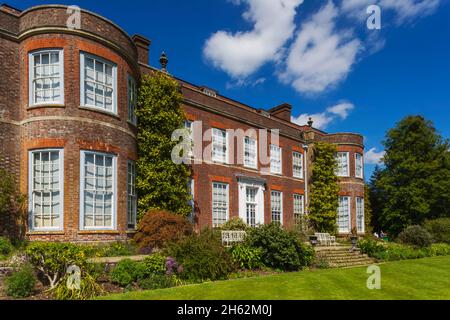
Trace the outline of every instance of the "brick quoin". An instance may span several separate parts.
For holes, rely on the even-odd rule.
[[[144,75],[159,71],[148,64],[150,40],[138,35],[131,37],[112,22],[94,13],[82,10],[82,30],[73,30],[66,28],[67,6],[57,5],[44,5],[21,11],[2,4],[0,8],[0,58],[4,63],[0,80],[0,167],[12,173],[21,192],[27,195],[29,186],[29,152],[36,149],[59,148],[64,149],[64,230],[52,232],[35,232],[26,227],[28,240],[46,241],[97,242],[124,241],[134,234],[127,230],[126,216],[127,200],[127,160],[137,160],[136,126],[128,122],[128,105],[127,76],[131,75],[138,80]],[[192,177],[194,181],[195,223],[197,231],[212,225],[212,182],[223,182],[229,185],[229,218],[239,216],[239,178],[264,180],[264,222],[271,222],[270,190],[283,191],[283,225],[293,227],[293,194],[302,194],[309,200],[309,183],[312,163],[310,153],[306,152],[318,141],[326,141],[336,144],[338,151],[350,152],[350,177],[341,179],[340,195],[351,196],[351,227],[356,226],[356,212],[355,197],[364,197],[364,180],[355,177],[355,153],[365,153],[362,135],[346,133],[329,134],[309,126],[300,126],[290,122],[291,107],[288,103],[266,110],[257,109],[218,94],[214,96],[205,93],[205,87],[195,85],[178,78],[184,98],[183,107],[189,121],[202,121],[203,131],[213,128],[255,130],[259,148],[259,129],[267,129],[269,133],[268,142],[270,146],[270,130],[278,129],[280,133],[279,145],[282,149],[282,175],[262,174],[263,165],[259,162],[256,169],[247,168],[238,162],[238,141],[234,140],[234,164],[217,164],[210,161],[192,165]],[[111,153],[117,156],[117,217],[116,230],[100,231],[85,231],[79,229],[80,211],[80,153],[83,149]],[[117,115],[80,107],[80,52],[90,53],[117,64]],[[29,107],[29,53],[43,49],[62,49],[64,54],[64,104],[55,106],[44,105],[36,107]],[[305,179],[293,178],[292,157],[293,151],[303,153],[306,163]],[[0,217],[0,232],[7,235],[17,232],[12,216]],[[204,141],[202,147],[208,146],[211,142]]]

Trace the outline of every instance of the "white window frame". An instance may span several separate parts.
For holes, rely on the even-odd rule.
[[[80,101],[81,107],[86,108],[97,110],[101,112],[118,115],[117,100],[117,65],[110,61],[90,53],[85,52],[81,52],[80,55]],[[93,105],[89,105],[86,103],[85,90],[85,58],[90,58],[98,61],[102,63],[110,65],[112,68],[112,85],[113,89],[112,98],[112,110],[111,111],[104,108]]]
[[[29,208],[29,225],[31,231],[60,231],[64,230],[64,149],[60,148],[52,148],[48,149],[42,149],[30,150],[28,154],[28,186],[29,202],[28,200]],[[35,227],[34,222],[34,199],[33,192],[34,188],[33,183],[34,173],[33,166],[34,154],[38,153],[47,152],[56,152],[56,150],[59,154],[59,158],[58,163],[59,169],[59,181],[60,203],[60,226],[52,227],[48,228],[48,227],[39,228]]]
[[[212,212],[211,210],[212,216],[211,214],[212,220],[212,224],[213,228],[219,227],[225,223],[229,220],[229,209],[230,203],[229,194],[229,189],[230,185],[228,183],[216,182],[212,182],[211,197],[211,204]],[[214,201],[215,203],[214,194],[214,186],[216,185],[225,186],[225,190],[226,196],[225,194],[226,202],[226,210],[225,219],[226,220],[221,223],[219,223],[218,219],[219,218],[214,216]],[[215,217],[216,218],[216,222],[215,219]]]
[[[273,216],[274,218],[274,211],[272,197],[273,199],[273,194],[275,193],[279,194],[280,204],[280,222],[279,220],[280,225],[283,225],[283,192],[275,190],[271,190],[270,199],[270,208],[271,218],[271,222],[275,222],[277,223],[279,221],[274,221]]]
[[[93,151],[81,150],[80,153],[80,202],[79,206],[80,213],[79,226],[80,230],[91,230],[95,231],[108,230],[116,230],[117,222],[117,162],[117,155],[110,153],[97,151]],[[88,227],[84,225],[85,216],[84,209],[84,198],[85,166],[85,158],[86,154],[100,155],[105,156],[112,156],[112,167],[113,177],[112,181],[113,185],[112,187],[113,193],[111,201],[111,208],[112,216],[111,227]]]
[[[302,153],[300,152],[294,151],[292,154],[292,163],[293,177],[301,179],[305,178],[304,177],[304,157]],[[300,163],[300,175],[296,174],[296,173],[295,166],[296,168],[295,162],[296,156],[294,155],[299,155]]]
[[[364,198],[360,197],[356,197],[355,200],[356,221],[356,226],[358,234],[359,233],[364,233],[365,231],[365,215]],[[361,212],[362,210],[362,215],[359,215],[359,207],[358,203],[359,199],[361,201],[360,206]],[[358,227],[359,222],[360,224],[359,218],[362,217],[361,226],[361,228]]]
[[[136,182],[136,162],[128,159],[127,164],[127,230],[136,230],[137,226],[137,205]],[[133,208],[132,208],[134,212],[130,212],[130,202],[134,203]],[[133,172],[130,172],[130,165],[133,169]],[[132,216],[132,221],[130,220],[130,216]],[[131,193],[129,192],[131,188]]]
[[[191,196],[191,201],[190,199],[189,203],[192,209],[190,214],[189,219],[192,223],[194,223],[195,213],[195,179],[193,178],[189,178],[189,184],[188,182],[189,187],[189,191]]]
[[[278,146],[274,145],[270,145],[270,172],[273,174],[281,175],[282,173],[282,148]],[[279,156],[279,159],[275,159],[273,156],[273,151],[274,151],[276,150]],[[279,170],[275,170],[274,163],[275,162],[279,163]]]
[[[137,107],[137,86],[136,81],[134,77],[128,74],[127,79],[127,93],[128,115],[128,120],[131,124],[136,125],[137,125],[136,109]],[[134,100],[132,99],[134,96]]]
[[[355,153],[355,177],[363,179],[364,177],[364,162],[363,155],[359,153]],[[358,174],[358,161],[360,162],[360,166],[361,170],[360,174]],[[358,160],[358,155],[360,158],[360,160]]]
[[[299,215],[302,220],[305,216],[305,203],[304,199],[305,199],[304,195],[300,194],[294,194],[293,197],[293,210],[294,222],[297,223],[298,223],[297,217],[295,216]],[[300,200],[300,207],[301,212],[296,212],[296,202],[299,198]]]
[[[193,159],[194,157],[194,149],[193,151],[194,145],[194,121],[189,120],[185,120],[184,123],[184,129],[189,131],[189,138],[191,143],[190,148],[188,152],[187,157],[189,159]]]
[[[336,175],[339,177],[349,177],[350,175],[350,161],[349,152],[337,152],[336,155],[336,160],[338,164],[337,170],[336,171]],[[346,172],[344,173],[340,171],[341,166],[340,161],[340,155],[341,155],[344,154],[346,155]]]
[[[252,138],[248,136],[243,137],[244,153],[244,166],[248,168],[257,169],[258,165],[258,143],[257,139]],[[251,143],[247,144],[247,140],[248,138],[249,142],[254,142],[254,158],[246,157],[246,149],[248,145],[249,150],[251,150],[250,145],[251,147]]]
[[[28,53],[29,63],[29,107],[35,106],[48,105],[48,106],[55,105],[63,105],[65,100],[64,91],[64,49],[45,49],[41,50],[38,50]],[[37,103],[35,102],[34,77],[34,56],[43,53],[58,53],[59,57],[59,65],[60,73],[59,77],[60,85],[60,99],[58,100],[41,102]]]
[[[212,128],[212,133],[211,131],[212,139],[211,158],[213,162],[215,162],[227,164],[229,163],[229,147],[228,134],[227,130],[223,129],[216,128]],[[221,132],[225,132],[225,159],[215,157],[214,151],[215,141],[215,133],[219,131]]]
[[[339,200],[338,213],[337,219],[338,231],[343,234],[345,233],[349,233],[351,230],[351,197],[349,196],[339,196]],[[339,222],[339,218],[340,208],[341,199],[343,199],[345,198],[347,199],[348,207],[347,214],[348,220],[348,224],[347,229],[341,229]]]

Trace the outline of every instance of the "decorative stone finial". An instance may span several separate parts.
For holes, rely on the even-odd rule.
[[[161,65],[161,69],[163,72],[167,72],[167,68],[168,60],[167,56],[164,51],[163,51],[161,55],[159,60]]]
[[[312,126],[314,122],[311,117],[309,117],[309,121],[307,123],[309,127],[313,127]]]

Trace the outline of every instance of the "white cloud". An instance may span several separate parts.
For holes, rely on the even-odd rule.
[[[394,11],[396,16],[397,24],[400,24],[408,22],[418,17],[423,17],[434,13],[442,0],[342,0],[341,5],[342,12],[352,18],[355,18],[361,21],[368,17],[366,10],[369,5],[379,5],[381,8],[383,17],[384,10]]]
[[[337,118],[344,120],[348,117],[350,111],[354,109],[354,105],[350,103],[341,103],[334,106],[327,108],[324,112],[312,114],[302,114],[297,117],[292,117],[291,121],[299,125],[306,125],[310,117],[314,122],[313,127],[318,129],[323,130],[333,121]]]
[[[324,6],[307,21],[301,27],[292,46],[289,50],[285,68],[283,72],[279,74],[280,80],[285,83],[291,83],[294,88],[300,92],[310,94],[318,93],[336,85],[346,77],[355,61],[357,53],[362,49],[361,43],[358,39],[354,38],[349,30],[340,30],[336,29],[335,21],[340,10],[330,1]]]
[[[370,150],[366,152],[364,158],[364,162],[367,164],[380,164],[382,161],[383,156],[384,158],[385,152],[385,151],[376,152],[377,149],[375,148],[371,148]]]
[[[336,105],[327,109],[327,111],[333,114],[338,115],[341,119],[345,120],[348,116],[349,112],[353,109],[354,109],[354,105],[350,103],[343,103]]]
[[[232,0],[234,4],[244,4],[248,5],[248,9],[242,14],[244,19],[254,24],[253,30],[246,32],[242,32],[232,33],[224,31],[219,31],[213,34],[206,42],[203,51],[205,57],[212,62],[214,66],[226,72],[234,78],[244,78],[255,72],[264,64],[269,61],[275,61],[279,56],[286,41],[292,37],[295,29],[295,25],[294,20],[297,8],[304,0]]]
[[[397,19],[397,23],[400,24],[410,21],[418,16],[423,17],[434,13],[438,7],[441,1],[439,0],[379,0],[379,4],[382,10],[385,9],[390,9],[395,11]]]

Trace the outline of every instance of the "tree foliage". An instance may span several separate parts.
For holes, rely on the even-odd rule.
[[[333,144],[320,142],[315,145],[314,150],[314,158],[312,172],[311,195],[311,199],[309,207],[309,219],[314,229],[319,232],[327,232],[332,234],[336,233],[337,227],[336,222],[337,218],[338,198],[339,186],[337,177],[335,173],[337,166],[335,158],[336,148]]]
[[[150,76],[144,76],[139,90],[137,114],[138,122],[138,147],[139,159],[137,163],[137,173],[136,187],[138,195],[138,212],[140,217],[152,209],[167,210],[185,216],[191,213],[189,202],[191,198],[188,185],[190,170],[188,166],[183,164],[177,165],[171,160],[171,152],[177,142],[171,140],[172,132],[183,127],[185,116],[181,107],[182,97],[178,82],[165,74],[156,72]]]
[[[370,193],[369,186],[365,183],[364,190],[364,217],[365,233],[370,234],[371,234],[373,230],[372,225],[372,207]]]
[[[374,173],[371,185],[371,194],[375,195],[377,203],[376,208],[377,221],[381,229],[386,230],[393,235],[398,235],[406,226],[422,224],[426,219],[450,216],[450,161],[449,142],[439,135],[431,122],[420,116],[408,116],[398,123],[396,127],[389,131],[384,142],[386,153],[384,158],[385,168]]]

